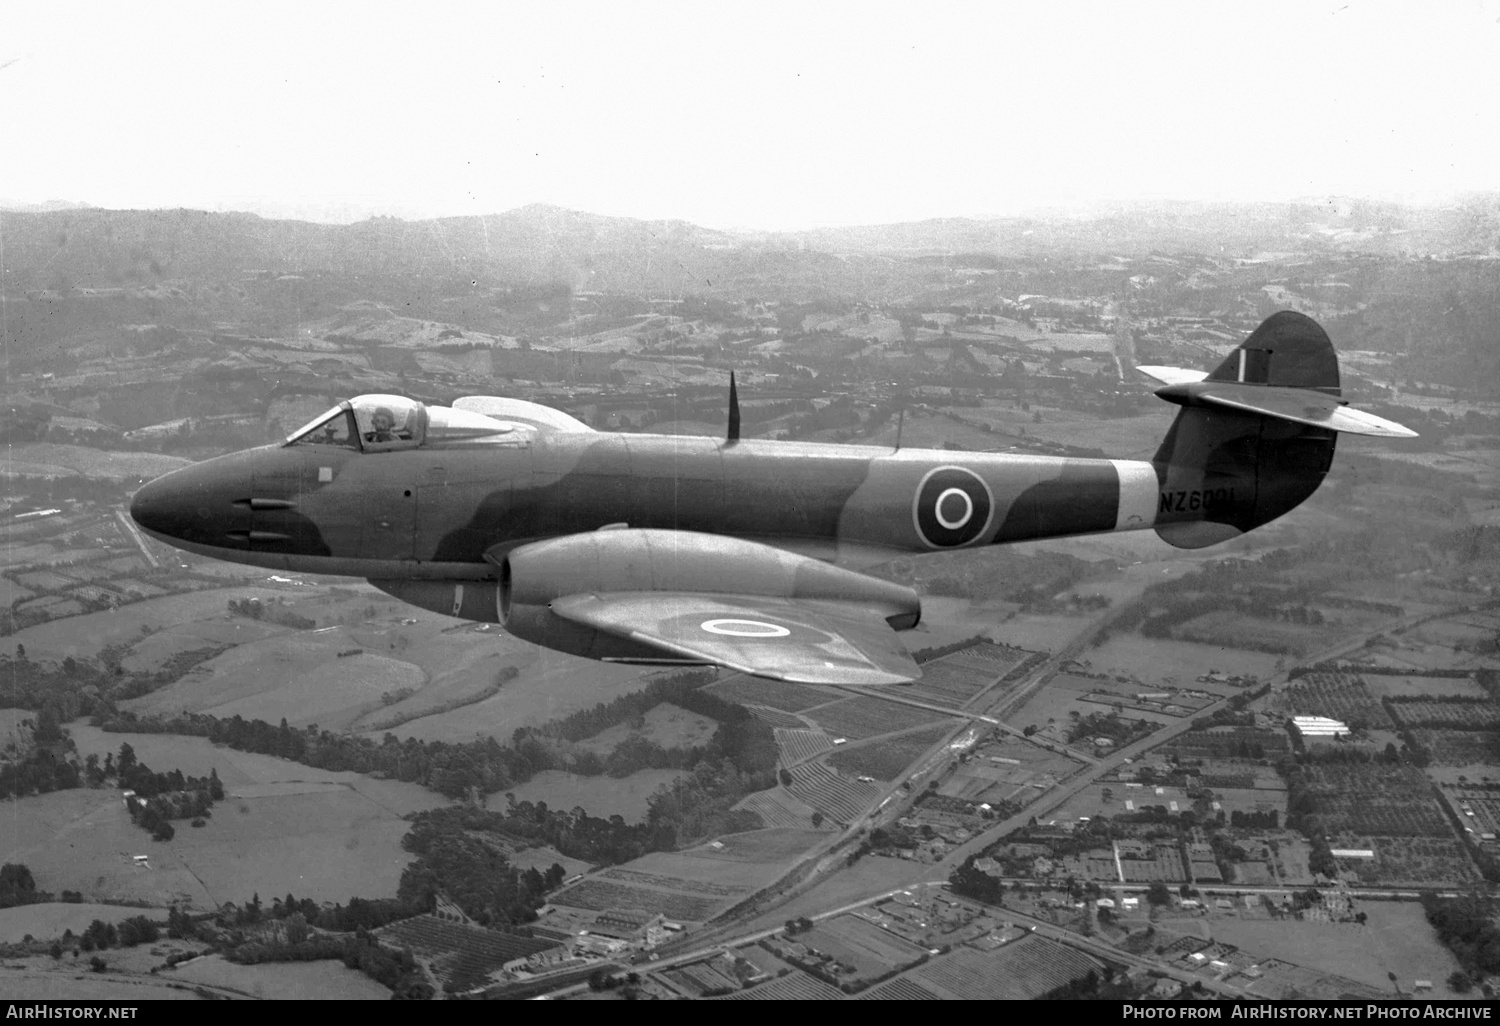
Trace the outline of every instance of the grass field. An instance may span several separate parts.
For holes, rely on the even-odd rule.
[[[1459,696],[1480,699],[1490,696],[1473,678],[1444,678],[1397,676],[1382,674],[1366,674],[1361,676],[1370,689],[1379,696],[1420,696],[1424,697]]]
[[[941,713],[866,697],[858,695],[817,709],[807,714],[831,735],[856,740],[911,728],[943,718]]]
[[[722,908],[733,903],[730,899],[636,886],[595,877],[591,877],[549,896],[551,903],[563,906],[598,911],[614,908],[642,909],[654,913],[659,913],[670,919],[703,923]]]
[[[933,985],[961,1000],[1031,1000],[1101,967],[1101,963],[1071,947],[1033,936],[989,952],[982,952],[966,947],[936,959],[912,973],[925,986]]]
[[[496,695],[456,710],[413,720],[391,729],[400,738],[412,737],[429,741],[469,741],[477,735],[509,740],[517,727],[538,725],[643,688],[652,675],[637,668],[599,662],[531,647],[532,660],[521,668],[520,676],[506,683]],[[499,631],[491,633],[499,640]]]
[[[826,758],[825,763],[842,774],[856,776],[867,775],[883,781],[894,780],[903,773],[914,760],[940,741],[957,725],[956,721],[950,721],[939,726],[882,739],[877,742],[842,748]]]
[[[806,709],[838,700],[840,693],[778,681],[736,676],[710,687],[710,692],[724,699],[748,705],[757,705],[788,712],[800,712]]]
[[[265,638],[245,644],[204,663],[172,685],[122,705],[138,713],[203,712],[222,717],[240,716],[276,723],[285,718],[296,728],[315,722],[323,729],[343,730],[365,711],[381,706],[381,695],[401,687],[421,688],[426,676],[417,666],[383,656],[363,654],[338,659],[341,640],[330,634],[299,633]]]
[[[66,470],[86,477],[118,479],[153,478],[191,464],[191,460],[164,454],[140,452],[113,452],[74,445],[55,443],[33,443],[9,446],[9,457],[17,462],[38,464]]]
[[[549,808],[570,809],[580,805],[593,816],[606,817],[617,814],[632,823],[644,821],[648,810],[647,800],[658,788],[679,778],[684,771],[668,770],[643,770],[624,778],[613,778],[606,775],[587,777],[549,769],[538,774],[529,781],[511,788],[508,793],[514,794],[517,801],[545,801]],[[508,805],[504,794],[490,795],[486,804],[493,809],[503,809]]]
[[[1363,902],[1357,907],[1369,917],[1366,925],[1307,922],[1283,922],[1232,918],[1215,919],[1212,925],[1213,939],[1313,969],[1341,975],[1393,994],[1387,973],[1395,973],[1405,993],[1410,994],[1414,978],[1433,981],[1435,998],[1457,997],[1446,988],[1447,977],[1459,967],[1452,955],[1439,943],[1418,902]]]
[[[24,644],[30,659],[60,661],[69,656],[79,659],[92,659],[107,645],[132,643],[141,640],[143,626],[152,629],[172,628],[197,620],[222,618],[229,600],[257,598],[263,601],[286,595],[282,590],[258,587],[233,587],[151,599],[106,611],[52,621],[18,631],[7,640],[8,645]]]
[[[1174,637],[1195,642],[1260,651],[1283,652],[1292,655],[1302,655],[1325,648],[1337,640],[1338,631],[1327,626],[1312,627],[1250,617],[1237,612],[1220,610],[1210,612],[1181,624],[1173,630]]]
[[[1274,674],[1277,659],[1275,655],[1194,642],[1147,638],[1138,634],[1115,634],[1099,647],[1087,650],[1081,658],[1087,661],[1090,672],[1129,676],[1147,682],[1164,681],[1169,677],[1179,685],[1229,694],[1239,689],[1194,683],[1197,677],[1213,671],[1238,675],[1251,675],[1264,678]]]
[[[174,657],[185,652],[245,644],[288,633],[289,628],[225,614],[219,617],[166,626],[137,642],[121,660],[121,665],[128,673],[148,673],[158,670]]]
[[[707,744],[719,726],[716,721],[668,703],[663,703],[646,712],[644,727],[638,730],[627,724],[620,724],[580,743],[582,747],[605,756],[622,742],[633,736],[638,736],[664,747],[692,747]]]
[[[74,968],[70,965],[68,969],[0,967],[0,996],[11,1000],[73,1002],[92,1001],[135,1002],[169,1000],[194,1001],[201,1000],[187,984],[151,977],[122,977],[90,973],[85,965]]]
[[[340,960],[328,960],[305,963],[269,963],[251,966],[243,966],[228,962],[218,955],[211,955],[190,962],[163,973],[163,977],[235,990],[260,999],[293,1000],[389,1000],[392,994],[387,988],[355,970],[347,969]]]
[[[444,803],[444,799],[413,784],[371,779],[352,772],[323,771],[276,758],[217,748],[204,739],[164,735],[108,734],[79,722],[69,726],[82,756],[116,750],[129,741],[141,761],[159,772],[176,768],[195,776],[217,769],[228,795],[201,829],[179,821],[174,841],[159,844],[130,822],[115,789],[81,789],[10,801],[0,808],[0,860],[29,864],[41,888],[52,891],[79,890],[89,899],[128,900],[206,908],[226,899],[241,903],[253,893],[283,895],[289,891],[323,902],[393,895],[402,868],[411,860],[398,845],[408,826],[403,815]],[[130,862],[132,854],[150,854],[150,870],[142,870]]]

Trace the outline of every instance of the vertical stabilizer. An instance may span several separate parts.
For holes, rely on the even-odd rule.
[[[1162,389],[1158,395],[1183,405],[1154,459],[1160,495],[1155,528],[1162,539],[1180,548],[1197,548],[1221,542],[1273,520],[1296,507],[1314,492],[1333,463],[1336,431],[1248,409],[1233,409],[1199,397],[1191,387]],[[1232,383],[1308,390],[1339,396],[1339,376],[1336,354],[1326,333],[1311,317],[1284,310],[1269,317],[1205,379],[1205,383]]]

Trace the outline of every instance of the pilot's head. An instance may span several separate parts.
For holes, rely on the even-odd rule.
[[[375,409],[371,417],[372,428],[378,432],[389,432],[394,429],[395,421],[394,415],[389,409],[383,407]]]

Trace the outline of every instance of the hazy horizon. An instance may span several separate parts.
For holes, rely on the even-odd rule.
[[[1140,4],[1079,3],[1060,8],[1016,4],[848,5],[571,4],[545,8],[456,2],[433,7],[271,4],[240,11],[162,2],[126,11],[93,2],[12,7],[0,53],[0,124],[12,155],[0,193],[16,205],[62,199],[113,209],[203,209],[342,224],[384,214],[410,220],[498,213],[537,203],[609,216],[685,221],[720,230],[769,231],[1107,210],[1140,203],[1289,202],[1333,196],[1426,205],[1496,188],[1500,97],[1488,81],[1500,37],[1500,0],[1414,6],[1370,3]]]

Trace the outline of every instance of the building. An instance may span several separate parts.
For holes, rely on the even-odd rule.
[[[1325,738],[1347,736],[1350,732],[1349,727],[1341,721],[1326,717],[1310,716],[1294,716],[1291,721],[1301,735],[1305,738],[1312,737],[1321,737]]]
[[[651,928],[663,926],[664,915],[637,909],[611,909],[600,913],[587,929],[587,935],[636,943],[644,942]]]

